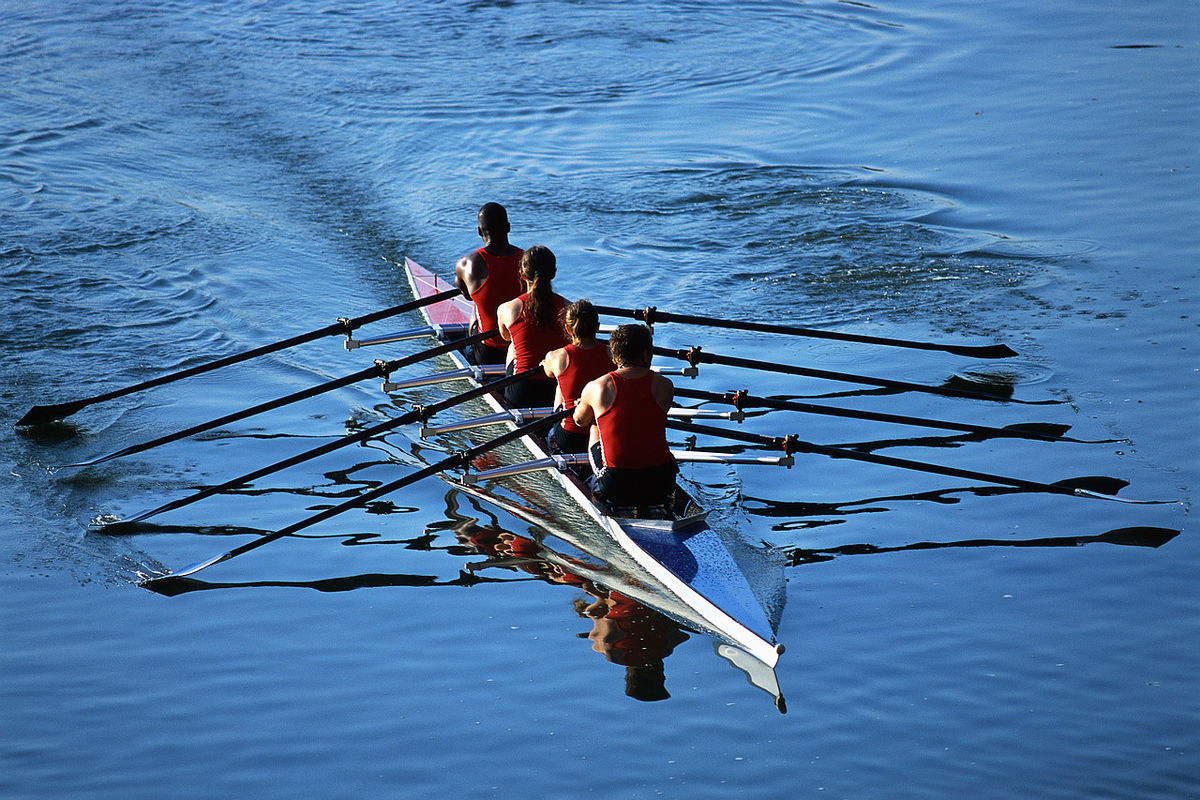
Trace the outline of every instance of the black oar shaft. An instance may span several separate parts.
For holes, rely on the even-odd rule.
[[[959,431],[983,435],[1051,441],[1079,441],[1073,439],[1012,428],[999,428],[935,419],[843,408],[765,397],[760,397],[738,392],[724,394],[684,387],[675,387],[675,396],[726,403],[742,408],[757,407],[848,418],[859,419]]]
[[[876,386],[903,391],[913,391],[950,396],[992,400],[1006,399],[995,395],[875,377],[817,369],[717,354],[694,348],[689,350],[671,349],[655,346],[653,353],[695,363],[708,363],[822,379]]]
[[[838,458],[856,460],[930,473],[1017,487],[1022,489],[1070,495],[1081,494],[1076,489],[1063,485],[1039,482],[893,457],[801,441],[791,437],[772,437],[748,432],[729,430],[708,426],[676,421],[668,421],[668,427],[692,433],[715,436],[780,449],[786,452],[807,452]],[[1098,493],[1086,493],[1095,497],[1109,497]]]
[[[549,416],[524,425],[486,442],[455,454],[389,483],[382,485],[363,494],[321,511],[314,515],[234,548],[218,556],[190,566],[171,574],[150,578],[143,582],[144,585],[194,574],[208,567],[258,548],[284,536],[292,534],[333,517],[351,509],[364,506],[377,499],[406,486],[449,469],[467,466],[472,460],[485,452],[549,426],[571,413],[569,409],[562,409]]]
[[[127,447],[89,461],[64,466],[74,467],[95,465],[106,461],[140,452],[194,435],[214,428],[344,387],[371,377],[382,377],[394,370],[449,352],[456,350],[494,335],[496,330],[491,330],[431,348],[403,358],[381,364],[281,397],[145,442]]]
[[[623,309],[606,306],[596,306],[597,313],[618,316],[625,316],[640,320],[652,325],[658,322],[674,322],[712,327],[799,336],[851,342],[948,352],[954,354],[982,358],[1003,358],[1017,355],[1016,351],[1003,344],[984,345],[980,346],[933,343],[885,337],[881,337],[775,324],[723,319],[661,311],[653,307],[642,309]]]
[[[192,367],[88,398],[56,404],[34,406],[15,424],[19,427],[37,425],[65,418],[85,407],[176,381],[292,347],[327,336],[348,333],[364,325],[455,296],[460,292],[454,289],[347,320],[342,320],[327,326],[237,354],[221,358]]]
[[[174,500],[129,519],[113,523],[109,527],[115,527],[144,520],[162,513],[184,507],[198,501],[248,483],[254,480],[354,444],[368,440],[403,425],[426,419],[439,412],[497,390],[542,371],[540,366],[479,386],[468,391],[413,410],[394,418],[231,479],[219,485],[208,487],[191,495]]]

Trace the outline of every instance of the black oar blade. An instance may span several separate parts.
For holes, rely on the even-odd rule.
[[[1128,481],[1106,476],[1082,476],[1055,481],[1053,485],[1107,495],[1115,495],[1122,489],[1130,485]]]
[[[16,427],[21,428],[48,424],[59,421],[83,408],[87,404],[77,401],[54,404],[33,406],[26,412],[24,416],[15,423]]]
[[[1155,548],[1159,547],[1179,535],[1181,531],[1173,529],[1154,527],[1139,527],[1117,529],[1098,536],[1097,540],[1112,544]]]
[[[938,348],[952,354],[981,358],[1007,358],[1017,356],[1018,352],[1004,344],[995,344],[979,346],[942,345]]]
[[[169,597],[177,596],[207,586],[204,582],[189,578],[169,574],[144,579],[140,582],[141,586],[156,593]]]
[[[1031,422],[1029,423],[1020,423],[1003,426],[1003,430],[1040,437],[1054,439],[1061,438],[1071,429],[1071,425],[1052,423],[1041,423]]]

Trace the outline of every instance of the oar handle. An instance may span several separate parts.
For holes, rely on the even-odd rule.
[[[674,313],[659,310],[653,306],[642,309],[624,309],[598,305],[594,307],[599,314],[629,317],[643,321],[648,325],[673,322],[730,329],[808,337],[851,342],[948,352],[953,354],[981,358],[1003,358],[1017,355],[1016,351],[1003,344],[981,345],[959,345],[917,341],[757,322],[733,320]]]

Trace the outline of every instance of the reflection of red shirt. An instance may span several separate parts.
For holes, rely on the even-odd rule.
[[[568,340],[564,330],[557,320],[559,315],[566,306],[566,299],[557,294],[553,294],[553,312],[556,322],[546,329],[541,328],[526,319],[523,312],[509,327],[515,353],[515,372],[522,372],[538,365],[549,351],[565,346]],[[524,308],[528,301],[529,293],[523,293],[519,298]]]
[[[627,378],[610,371],[616,393],[613,404],[596,418],[605,465],[609,467],[636,469],[659,466],[670,461],[671,457],[665,434],[667,415],[655,399],[651,390],[654,373],[650,372],[639,378]]]
[[[479,330],[484,331],[497,328],[497,317],[496,312],[499,305],[516,297],[521,293],[523,286],[519,269],[523,250],[517,248],[513,254],[502,256],[490,255],[485,248],[479,248],[476,252],[481,256],[488,268],[488,275],[471,296],[479,322]],[[507,348],[507,343],[498,334],[484,341],[484,345],[495,348]]]
[[[606,345],[602,343],[598,343],[585,349],[573,344],[566,345],[567,359],[567,366],[557,377],[558,383],[564,402],[564,408],[569,409],[574,407],[585,385],[592,380],[601,376],[615,368]],[[574,423],[573,417],[567,416],[561,422],[562,429],[569,432],[584,432],[585,430]]]
[[[606,619],[611,620],[625,635],[621,640],[608,642],[610,660],[624,666],[643,666],[660,662],[670,655],[675,646],[688,638],[679,628],[657,613],[618,592],[610,591],[608,598],[616,604],[606,613]]]

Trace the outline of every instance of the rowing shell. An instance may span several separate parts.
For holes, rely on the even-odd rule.
[[[581,480],[569,471],[551,470],[547,473],[589,522],[599,527],[620,553],[632,560],[649,579],[634,598],[720,640],[726,649],[731,644],[772,670],[784,648],[775,642],[773,629],[765,610],[723,540],[706,522],[706,513],[681,487],[677,494],[677,519],[670,521],[628,519],[610,516]],[[462,296],[423,307],[422,312],[435,331],[462,331],[471,321],[474,306]],[[428,297],[453,286],[408,258],[405,262],[406,273],[416,297]],[[563,507],[560,498],[546,498],[532,504],[501,503],[509,511],[543,526],[551,516],[537,508]],[[551,458],[545,443],[540,437],[527,436],[519,440],[535,460]],[[454,481],[458,489],[493,503],[496,497],[473,483]],[[484,397],[496,412],[510,411],[503,398],[490,393]],[[723,651],[719,643],[717,652],[746,670],[740,654]],[[460,352],[450,353],[461,369],[470,366]],[[565,526],[555,526],[558,537]]]

